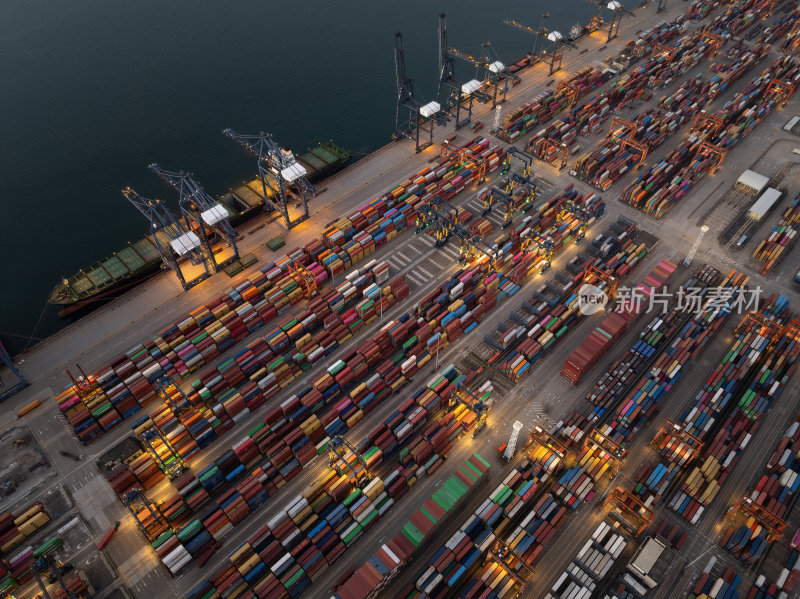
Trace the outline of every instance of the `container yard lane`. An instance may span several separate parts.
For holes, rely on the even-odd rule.
[[[132,433],[127,420],[85,447],[77,442],[72,428],[51,400],[68,384],[62,370],[80,365],[86,372],[94,372],[135,345],[183,318],[191,310],[226,292],[236,280],[216,276],[183,293],[171,273],[164,273],[36,347],[25,358],[24,371],[34,384],[7,402],[6,409],[17,409],[38,398],[45,406],[3,426],[3,430],[22,424],[30,429],[58,473],[34,496],[53,486],[65,489],[97,537],[118,519],[123,524],[105,552],[121,582],[135,597],[186,596],[200,578],[228,565],[232,551],[247,541],[296,495],[331,472],[325,454],[315,458],[272,497],[264,511],[233,528],[202,569],[191,565],[173,578],[159,561],[99,470],[96,462]],[[486,495],[523,463],[519,455],[507,464],[497,459],[497,446],[508,439],[513,421],[524,418],[524,436],[535,422],[547,427],[575,412],[586,412],[584,398],[602,373],[633,342],[644,319],[621,336],[617,343],[574,388],[556,374],[600,320],[585,317],[536,367],[535,375],[515,386],[494,367],[485,372],[495,387],[487,429],[474,438],[464,437],[456,443],[433,475],[421,477],[389,514],[366,532],[303,596],[330,597],[335,582],[365,562],[415,514],[416,510],[477,453],[491,464],[474,493],[447,518],[433,542],[419,550],[412,565],[405,568],[391,588],[401,589],[419,579],[436,551],[486,499]],[[665,259],[680,263],[697,236],[690,217],[722,178],[734,180],[750,164],[761,139],[781,134],[781,114],[768,114],[758,132],[735,146],[717,176],[701,179],[687,198],[673,208],[665,221],[659,223],[608,197],[605,217],[591,226],[588,239],[602,233],[622,215],[635,221],[642,233],[650,233],[653,243],[627,283],[633,284]],[[657,596],[667,596],[671,584],[680,585],[681,575],[703,566],[700,561],[683,570],[690,557],[714,550],[723,532],[718,525],[728,506],[748,490],[756,473],[761,472],[787,421],[797,410],[797,379],[784,396],[794,398],[767,412],[753,441],[696,527],[691,526],[665,506],[677,490],[677,481],[657,506],[657,516],[690,531],[680,555],[667,569]],[[330,179],[317,199],[313,217],[283,236],[290,247],[301,247],[319,238],[322,227],[385,192],[438,157],[438,145],[416,156],[407,143],[387,146]],[[410,295],[382,313],[381,321],[391,321],[407,311],[457,271],[458,248],[454,240],[438,249],[428,234],[406,236],[375,251],[370,258],[388,263],[392,280],[401,275],[410,286]],[[560,284],[555,278],[589,241],[556,255],[550,272],[505,301],[503,307],[488,314],[473,333],[452,343],[419,371],[407,392],[441,371],[443,367],[488,348],[480,340],[507,326],[510,314],[524,313],[523,304],[530,299],[532,290],[544,280]],[[607,510],[583,508],[573,512],[559,533],[559,550],[543,553],[523,594],[543,597],[607,515]],[[618,39],[606,45],[597,34],[581,42],[587,53],[570,52],[556,79],[587,66],[600,66],[596,50],[603,45],[603,56],[616,54],[635,32],[683,13],[687,7],[675,4],[656,17],[651,6],[623,20]],[[629,456],[611,484],[629,489],[643,463],[654,457],[648,441],[664,422],[679,420],[688,402],[672,398],[628,446]],[[725,342],[702,354],[669,394],[688,398],[720,358],[736,323],[729,318],[715,335]],[[263,409],[235,422],[230,433],[209,445],[189,463],[196,474],[224,457],[233,443],[264,418]],[[522,84],[511,89],[503,112],[512,112],[545,87],[544,70],[522,74]],[[536,165],[539,201],[554,196],[575,180],[547,164]],[[283,232],[273,223],[256,234],[243,227],[242,253],[253,251],[263,264],[275,259],[264,242]],[[382,403],[347,431],[348,440],[361,439],[392,414],[397,407],[395,401]],[[746,268],[717,245],[708,235],[695,261],[712,263],[721,271]],[[325,358],[327,368],[372,337],[377,327],[374,322]],[[798,294],[765,277],[769,268],[750,268],[751,284],[788,293],[797,310]],[[456,196],[451,203],[478,216],[484,207],[475,187]],[[647,162],[665,157],[687,132],[688,125],[653,151]],[[217,365],[241,352],[253,339],[249,336],[226,349],[210,362]],[[280,390],[283,399],[309,386],[309,377],[304,376]],[[728,94],[708,107],[713,112],[731,95],[745,88],[747,77],[731,84]],[[168,498],[171,485],[164,483],[147,492],[157,502]],[[613,197],[636,177],[621,171],[617,188],[604,194]],[[485,218],[497,232],[503,224],[498,207]],[[473,120],[491,118],[489,107],[478,106]],[[752,68],[755,75],[776,57],[774,53]],[[637,543],[630,543],[618,561],[624,564]],[[602,134],[586,137],[586,149],[602,140]],[[575,185],[581,194],[592,191],[585,181]],[[436,131],[440,139],[452,134],[451,126]],[[682,84],[677,78],[663,93],[672,93]],[[527,148],[538,154],[548,151],[532,142]],[[606,480],[592,492],[608,494]],[[10,511],[25,504],[20,497],[10,503]],[[459,133],[458,144],[475,135]],[[299,316],[303,307],[297,306],[288,313]],[[488,185],[499,181],[491,173]],[[719,556],[734,565],[733,557]],[[682,274],[670,286],[685,280]]]

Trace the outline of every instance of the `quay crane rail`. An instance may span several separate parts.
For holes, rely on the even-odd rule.
[[[217,272],[240,258],[236,240],[239,234],[230,223],[227,209],[207,193],[204,188],[195,181],[191,173],[169,171],[154,163],[147,168],[176,190],[179,195],[179,206],[186,222],[193,222],[211,263]],[[207,232],[207,228],[213,230],[233,248],[233,255],[221,263],[217,262]]]
[[[167,207],[159,200],[153,200],[145,198],[137,193],[130,187],[126,187],[122,192],[123,196],[149,221],[150,225],[149,229],[164,264],[173,270],[181,283],[182,287],[187,290],[210,276],[209,264],[213,263],[213,259],[205,254],[201,240],[195,232],[189,229],[179,220],[175,218]],[[202,265],[205,272],[200,274],[192,280],[187,281],[178,262],[178,257],[187,258],[193,265]]]
[[[482,101],[487,101],[491,98],[479,91],[482,84],[474,78],[462,84],[455,74],[455,57],[447,43],[446,13],[440,13],[438,19],[439,79],[437,94],[437,102],[450,114],[454,100],[456,109],[455,120],[455,128],[458,129],[471,121],[472,114],[473,100],[477,98]],[[465,102],[467,115],[463,121],[460,117],[462,106]]]
[[[433,144],[433,136],[434,122],[443,125],[447,123],[440,114],[441,105],[435,101],[426,103],[422,100],[412,79],[407,76],[402,37],[402,33],[398,32],[395,35],[395,64],[397,92],[395,127],[393,138],[407,137],[415,142],[416,152],[420,152]],[[408,110],[408,117],[401,126],[401,109]],[[428,134],[428,141],[420,144],[420,131]]]
[[[281,215],[287,230],[309,218],[308,198],[315,196],[316,190],[305,176],[307,171],[294,157],[292,152],[279,146],[269,133],[262,132],[257,135],[238,134],[229,128],[222,132],[257,158],[258,172],[266,207],[270,207]],[[288,210],[288,203],[295,200],[302,202],[304,213],[295,220],[291,220]]]

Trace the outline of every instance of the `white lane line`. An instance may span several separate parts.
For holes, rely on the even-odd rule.
[[[448,245],[443,248],[442,247],[442,252],[454,258],[459,254],[459,250],[454,247],[455,246]]]

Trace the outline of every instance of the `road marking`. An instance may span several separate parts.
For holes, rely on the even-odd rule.
[[[461,252],[454,247],[449,245],[442,248],[442,252],[454,258],[460,254],[460,253]]]
[[[427,275],[428,275],[429,278],[433,276],[433,274],[429,271],[421,266],[417,266],[417,269]]]

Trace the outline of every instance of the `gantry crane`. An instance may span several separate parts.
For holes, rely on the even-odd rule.
[[[663,55],[667,56],[666,62],[670,63],[673,61],[677,51],[675,48],[662,44],[658,43],[654,45],[652,54],[651,58],[657,58]]]
[[[547,50],[544,49],[544,40],[548,41],[553,44],[549,59],[549,74],[552,74],[561,68],[563,54],[562,49],[565,45],[574,48],[578,48],[575,44],[565,38],[559,31],[553,30],[548,30],[544,24],[544,20],[550,16],[547,12],[543,16],[538,30],[509,19],[504,19],[504,23],[518,29],[539,37],[542,41],[541,47],[539,52],[538,61],[543,61],[542,56],[547,54]]]
[[[781,106],[784,106],[793,93],[795,89],[794,85],[778,79],[772,79],[768,86],[766,93],[768,95],[772,92],[777,91],[776,95]]]
[[[609,22],[608,36],[606,41],[609,42],[617,36],[620,22],[621,22],[623,14],[634,16],[631,12],[626,10],[621,3],[616,0],[587,0],[591,3],[596,5],[598,9],[598,16],[602,9],[604,8],[611,11],[611,18]]]
[[[704,446],[701,440],[690,433],[683,427],[668,420],[657,433],[650,444],[659,454],[666,457],[671,461],[680,461],[682,468],[687,469],[689,464],[700,454]]]
[[[480,77],[479,71],[483,69],[482,78],[485,84],[487,82],[493,87],[492,106],[494,108],[499,104],[505,102],[508,88],[508,83],[509,79],[518,77],[509,73],[506,69],[505,65],[497,56],[489,41],[482,43],[480,57],[476,58],[468,54],[451,47],[448,49],[451,54],[468,62],[474,66],[476,70],[476,79]],[[502,97],[498,102],[497,97],[498,91],[501,81],[505,84],[502,93]]]
[[[559,220],[564,218],[568,214],[575,216],[581,223],[575,238],[575,243],[579,242],[584,238],[588,226],[588,222],[592,216],[592,213],[584,206],[582,206],[571,200],[566,200],[561,205],[558,217]]]
[[[476,417],[476,424],[472,436],[474,437],[485,427],[489,408],[488,404],[483,399],[476,396],[464,385],[460,384],[450,391],[449,402],[450,408],[457,404],[463,405],[468,410],[474,413]]]
[[[800,47],[800,19],[794,23],[794,24],[788,34],[787,39],[784,45],[784,51],[785,55],[793,55]]]
[[[520,150],[514,146],[510,146],[507,150],[506,157],[504,163],[504,170],[500,172],[503,176],[511,167],[511,159],[518,159],[522,164],[522,174],[525,178],[532,176],[532,169],[534,158],[529,152]]]
[[[754,518],[756,522],[764,528],[767,532],[767,542],[768,544],[779,539],[787,526],[785,522],[771,512],[766,508],[756,503],[749,497],[743,497],[727,511],[726,516],[737,511]]]
[[[518,186],[522,186],[525,194],[525,199],[524,204],[518,209],[523,215],[531,207],[533,199],[536,197],[536,185],[529,177],[525,177],[516,173],[512,173],[510,178],[507,182],[506,185],[509,195],[511,194],[516,190]]]
[[[584,283],[593,278],[595,278],[606,283],[605,293],[607,294],[609,301],[615,297],[618,283],[618,278],[608,274],[603,271],[598,269],[594,266],[590,266],[584,273],[583,279]]]
[[[145,416],[132,423],[131,428],[148,450],[148,453],[153,457],[160,468],[167,476],[172,481],[186,471],[186,465],[181,457],[166,438],[153,420],[149,416]],[[156,440],[160,440],[168,455],[166,460],[162,457],[156,444]]]
[[[496,539],[492,552],[486,557],[492,559],[498,563],[510,577],[514,579],[519,584],[521,588],[524,588],[525,582],[520,576],[516,574],[514,568],[509,562],[509,556],[514,557],[521,566],[527,571],[528,575],[534,575],[535,571],[533,567],[528,564],[516,551],[501,541]]]
[[[152,541],[164,531],[170,526],[160,513],[156,506],[146,496],[141,488],[133,488],[121,498],[123,504],[133,516],[138,526],[147,539]],[[146,509],[153,517],[157,523],[161,525],[163,529],[159,531],[157,535],[150,535],[138,515]]]
[[[710,32],[703,32],[701,36],[701,43],[706,43],[713,48],[712,56],[716,56],[718,52],[722,45],[722,38],[719,36]]]
[[[704,110],[701,110],[696,117],[690,130],[693,131],[707,127],[714,130],[711,133],[711,138],[716,136],[723,125],[723,121],[722,118],[714,114],[709,113]]]
[[[458,166],[468,162],[472,163],[478,170],[476,177],[479,181],[485,179],[487,168],[487,158],[479,158],[475,156],[472,150],[466,147],[456,146],[446,139],[441,143],[440,157],[456,157]]]
[[[3,387],[4,391],[0,396],[0,401],[10,396],[20,390],[26,387],[30,384],[24,377],[15,365],[11,357],[2,343],[0,341],[0,363],[4,364],[12,373],[17,378],[18,382],[14,385],[7,388]]]
[[[707,141],[702,141],[698,150],[698,155],[704,155],[712,157],[716,159],[711,167],[712,174],[718,170],[722,163],[726,154],[725,150]]]
[[[157,392],[171,407],[174,414],[178,416],[189,407],[191,402],[181,388],[179,384],[172,375],[165,374],[157,379],[153,384]],[[180,403],[176,402],[176,396],[180,398]]]
[[[414,83],[407,75],[403,45],[401,32],[396,32],[395,37],[395,63],[397,94],[397,99],[394,138],[406,137],[415,142],[415,148],[418,153],[433,144],[433,126],[438,119],[441,125],[447,123],[438,116],[441,110],[441,105],[437,102],[424,103],[421,99]],[[428,134],[428,141],[420,145],[420,130]],[[408,110],[408,118],[401,123],[401,110]]]
[[[282,216],[286,228],[290,229],[308,218],[308,199],[316,193],[316,188],[305,178],[306,170],[295,158],[292,152],[279,146],[269,133],[262,132],[257,135],[239,134],[230,129],[226,129],[222,132],[257,158],[258,171],[266,208],[270,207]],[[288,211],[289,202],[302,203],[304,214],[292,221]]]
[[[43,555],[35,558],[32,570],[35,579],[45,599],[52,599],[43,580],[43,576],[47,578],[50,583],[57,582],[60,587],[69,599],[79,599],[68,587],[64,581],[62,575],[73,568],[70,566],[66,566],[61,562],[50,555]]]
[[[187,224],[192,223],[195,230],[199,232],[200,239],[212,264],[216,271],[221,270],[231,263],[239,259],[239,253],[236,241],[238,233],[229,222],[229,215],[226,208],[206,192],[204,188],[195,181],[192,174],[184,171],[177,172],[165,170],[157,164],[153,163],[148,168],[179,193],[179,206]],[[207,233],[207,229],[215,231],[221,240],[226,240],[228,245],[233,248],[233,255],[222,262],[217,262],[214,251]]]
[[[302,264],[298,263],[294,263],[289,265],[288,269],[291,276],[296,283],[304,289],[304,297],[307,299],[313,299],[318,293],[318,288],[316,279],[312,273]]]
[[[164,264],[174,271],[184,289],[188,289],[199,283],[210,275],[209,264],[214,261],[205,254],[201,240],[195,232],[186,228],[182,222],[174,217],[167,207],[158,200],[153,200],[142,197],[129,187],[122,190],[123,195],[150,223],[149,229]],[[177,258],[187,258],[193,265],[202,265],[205,271],[189,281],[184,277]]]
[[[562,171],[567,165],[569,152],[567,145],[557,140],[550,138],[546,138],[541,148],[541,154],[537,157],[544,162],[548,162],[547,157],[551,150],[554,154],[554,160],[552,164]],[[558,159],[560,156],[560,162]]]
[[[568,97],[568,103],[564,108],[571,108],[576,104],[579,97],[580,93],[577,87],[573,84],[568,81],[560,81],[557,85],[557,91]]]
[[[476,98],[488,101],[489,97],[480,92],[481,84],[478,80],[472,79],[462,84],[455,76],[455,57],[447,43],[446,14],[442,12],[439,16],[438,36],[439,56],[439,81],[437,93],[437,101],[446,111],[451,112],[454,100],[456,109],[455,120],[455,128],[457,129],[471,121],[473,101]],[[467,117],[463,121],[460,117],[462,106],[466,102]]]
[[[451,233],[455,228],[460,228],[457,223],[458,209],[438,196],[434,196],[429,202],[420,206],[417,210],[417,232],[426,229],[432,224],[436,224],[435,241],[435,247],[439,247],[448,241]],[[443,203],[449,210],[448,214],[442,213],[440,207]]]
[[[613,508],[608,517],[623,525],[631,526],[632,537],[637,537],[644,531],[655,516],[654,511],[643,503],[635,496],[628,491],[616,486],[604,504],[612,504]]]
[[[352,472],[357,486],[362,487],[370,480],[371,476],[368,470],[367,464],[365,459],[355,447],[340,435],[336,435],[331,440],[329,444],[329,465],[337,471],[341,476],[340,462],[344,464],[347,470]],[[347,453],[348,449],[357,460],[363,467],[363,473],[356,470],[351,463],[347,461]]]
[[[505,228],[512,224],[515,203],[513,197],[502,191],[496,187],[492,187],[484,194],[484,208],[483,215],[490,213],[495,203],[499,201],[503,204],[503,221],[502,228]]]
[[[607,137],[618,141],[621,140],[621,149],[630,148],[636,150],[639,154],[639,158],[635,166],[638,168],[642,165],[649,151],[649,145],[638,141],[633,138],[638,128],[637,123],[628,121],[618,117],[614,117]]]
[[[520,23],[512,19],[503,19],[504,23],[519,30],[534,36],[533,46],[529,56],[529,66],[532,66],[541,59],[541,53],[547,33],[544,22],[550,16],[549,13],[542,13],[538,30],[531,27]],[[541,46],[538,53],[536,52],[537,44]]]
[[[544,236],[529,230],[522,232],[521,251],[536,251],[542,254],[544,257],[540,270],[541,274],[548,270],[551,265],[555,246],[553,239],[549,236]]]

